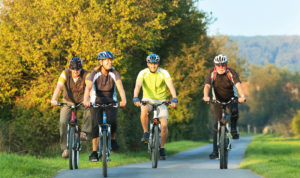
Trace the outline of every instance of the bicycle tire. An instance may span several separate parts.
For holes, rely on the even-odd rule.
[[[75,145],[73,151],[74,157],[74,168],[77,169],[79,168],[79,154],[78,145],[76,144],[81,144],[77,142],[80,142],[80,138],[78,137],[80,137],[80,133],[77,132],[77,135],[75,136],[74,145]]]
[[[221,126],[220,143],[220,169],[227,169],[228,159],[228,152],[227,145],[226,141],[227,143],[226,134],[226,130],[225,126]]]
[[[73,150],[74,152],[73,148],[75,139],[75,129],[74,127],[70,127],[69,131],[68,135],[69,134],[68,138],[69,138],[68,142],[69,158],[69,168],[71,171],[74,167],[75,169],[74,162],[74,154]]]
[[[107,131],[105,130],[103,130],[102,135],[103,133],[102,137],[103,141],[102,142],[102,147],[103,145],[102,150],[102,173],[104,177],[107,177]]]
[[[153,128],[154,126],[153,141],[152,156],[152,168],[157,168],[159,155],[159,132],[158,125],[154,125]]]

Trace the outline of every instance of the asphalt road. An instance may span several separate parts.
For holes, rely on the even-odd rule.
[[[108,177],[135,178],[195,178],[256,178],[261,177],[245,169],[237,169],[244,155],[245,150],[247,146],[251,141],[252,137],[243,137],[239,140],[233,140],[232,149],[229,153],[228,170],[223,170],[219,169],[219,160],[210,160],[208,156],[212,150],[212,145],[207,145],[176,154],[167,158],[167,160],[163,161],[159,161],[158,168],[154,169],[153,170],[151,162],[147,162],[116,167],[112,168],[108,168]],[[82,177],[97,178],[102,177],[102,170],[99,168],[92,169],[64,170],[58,173],[55,178],[84,178]]]

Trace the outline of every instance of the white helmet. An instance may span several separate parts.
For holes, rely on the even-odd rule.
[[[228,60],[226,56],[222,54],[219,55],[214,58],[214,63],[217,64],[227,64],[228,62]]]

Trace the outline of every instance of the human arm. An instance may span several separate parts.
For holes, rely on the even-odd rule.
[[[176,91],[174,86],[172,80],[170,80],[166,82],[166,86],[167,85],[169,89],[173,99],[171,100],[174,101],[175,99],[176,102],[171,102],[171,106],[175,108],[177,106],[177,101],[178,103],[177,98]]]
[[[90,105],[89,96],[90,98],[90,92],[93,86],[93,82],[89,80],[86,80],[86,85],[84,95],[84,99],[83,103],[85,107],[89,107]]]
[[[123,85],[121,79],[117,80],[116,81],[116,85],[121,98],[120,107],[125,107],[126,105],[126,98],[125,91],[123,87]]]
[[[240,82],[237,82],[235,85],[237,89],[239,95],[238,102],[241,103],[245,102],[246,100],[244,92],[242,86]]]
[[[134,99],[138,98],[139,93],[142,86],[142,82],[138,80],[137,79],[136,84],[134,90],[134,98],[133,96]],[[140,101],[135,100],[133,101],[137,101],[133,103],[137,106],[140,106]]]
[[[58,104],[58,99],[60,92],[63,88],[64,84],[62,82],[58,81],[57,85],[52,97],[51,101],[51,105],[55,106],[56,105]]]
[[[205,84],[203,92],[204,93],[203,100],[203,101],[208,102],[210,101],[209,93],[211,86],[210,84]]]

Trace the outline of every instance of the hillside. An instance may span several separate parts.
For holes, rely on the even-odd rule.
[[[247,57],[251,64],[263,65],[267,62],[274,64],[279,67],[288,67],[292,71],[300,71],[300,36],[255,36],[251,37],[239,36],[230,36],[230,39],[237,42],[239,46],[239,54],[242,56]]]

